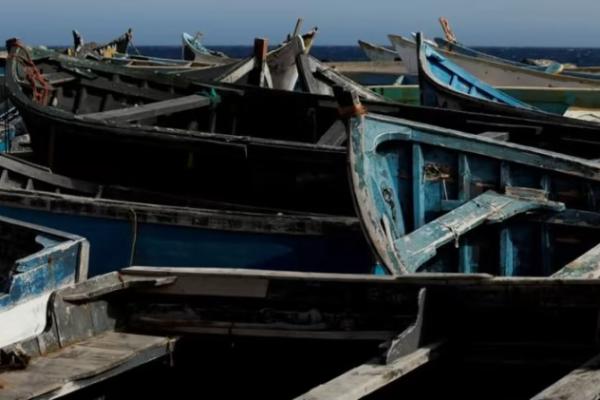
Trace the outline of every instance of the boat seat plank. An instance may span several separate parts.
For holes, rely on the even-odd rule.
[[[600,398],[600,354],[585,363],[581,366],[568,374],[532,398],[532,400],[561,400],[565,399],[576,400],[594,400]]]
[[[487,131],[486,131],[478,135],[480,136],[497,140],[505,142],[508,142],[510,139],[510,132]]]
[[[547,210],[560,211],[564,210],[564,204],[550,201],[543,197],[541,193],[523,188],[512,187],[510,194],[503,196],[490,190],[437,219],[426,224],[413,232],[398,239],[395,244],[399,255],[410,272],[416,272],[422,265],[435,256],[438,248],[460,237],[468,232],[485,223],[502,222],[516,215],[522,214],[528,211],[545,209]]]
[[[15,399],[34,398],[42,395],[46,398],[52,398],[59,395],[64,395],[169,354],[173,347],[171,338],[113,332],[108,332],[46,355],[32,359],[27,367],[21,370],[8,371],[0,374],[0,399]]]
[[[422,347],[411,353],[389,364],[379,364],[375,361],[361,365],[352,369],[328,382],[315,388],[308,392],[296,398],[296,400],[327,400],[331,399],[344,400],[349,400],[360,399],[398,380],[413,371],[436,359],[437,350],[441,343],[436,343],[431,345]]]
[[[346,142],[347,136],[347,132],[344,123],[340,120],[338,120],[332,124],[332,125],[321,137],[317,143],[319,145],[342,146]]]
[[[199,95],[190,95],[173,99],[157,102],[150,103],[138,106],[106,111],[97,113],[83,114],[78,117],[87,119],[109,121],[114,122],[128,122],[186,111],[210,105],[212,100],[208,97]]]

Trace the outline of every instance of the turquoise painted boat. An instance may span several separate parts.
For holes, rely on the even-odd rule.
[[[183,59],[185,60],[196,61],[216,65],[229,64],[238,60],[229,57],[222,52],[212,50],[204,46],[201,41],[202,34],[191,35],[185,32],[182,35],[182,45]]]
[[[600,115],[599,110],[570,108],[564,115],[559,115],[548,113],[529,104],[512,97],[482,81],[441,54],[428,43],[422,39],[422,35],[418,33],[417,38],[421,101],[423,105],[494,114],[528,118],[542,118],[559,123],[564,123],[568,118],[572,124],[595,125],[600,121]]]
[[[46,326],[48,300],[54,291],[68,286],[86,279],[88,272],[88,258],[89,246],[87,241],[82,237],[4,217],[0,217],[0,288],[0,324],[1,328],[0,347],[40,334]]]
[[[600,203],[596,200],[600,194],[600,166],[594,162],[516,144],[503,142],[492,135],[473,135],[401,119],[367,114],[353,116],[348,123],[350,172],[356,206],[368,239],[382,263],[391,274],[422,273],[485,273],[502,276],[530,276],[581,277],[600,276],[594,260],[600,253]]]

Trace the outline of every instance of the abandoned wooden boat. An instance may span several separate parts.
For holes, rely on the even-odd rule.
[[[157,266],[214,266],[228,268],[274,269],[313,272],[371,273],[375,265],[356,218],[319,215],[283,214],[276,211],[266,212],[231,211],[220,209],[202,209],[102,199],[46,192],[39,190],[11,190],[1,189],[0,194],[0,215],[6,216],[76,233],[87,238],[91,242],[90,263],[90,276],[110,272],[127,265],[138,264]]]
[[[0,324],[2,331],[0,338],[0,348],[36,336],[44,331],[47,317],[47,305],[52,292],[87,279],[89,244],[84,238],[44,227],[0,216],[0,251],[2,255],[0,262]]]
[[[73,30],[74,44],[74,48],[66,50],[67,54],[81,56],[92,55],[109,58],[119,54],[127,54],[128,49],[132,41],[133,35],[131,27],[128,31],[110,42],[102,44],[98,44],[93,42],[85,43],[82,37],[77,30]]]
[[[419,76],[421,95],[421,103],[425,105],[439,107],[512,116],[542,118],[559,122],[569,117],[575,118],[581,121],[573,122],[583,124],[600,122],[600,109],[576,107],[571,107],[566,110],[564,116],[556,114],[551,114],[510,96],[502,91],[494,88],[474,76],[442,55],[426,42],[425,43],[419,33],[417,39],[418,46]]]
[[[355,115],[348,123],[350,139],[349,148],[350,172],[357,211],[369,240],[378,256],[391,273],[438,272],[486,273],[507,276],[547,276],[575,270],[588,271],[590,264],[579,260],[591,257],[599,251],[600,232],[593,227],[600,216],[600,205],[595,199],[600,188],[600,167],[597,163],[542,150],[503,142],[490,137],[477,136],[410,121],[374,115]]]
[[[195,61],[208,64],[219,65],[231,63],[237,61],[237,60],[228,56],[222,52],[209,49],[203,45],[201,41],[203,36],[201,32],[193,36],[184,32],[182,35],[182,57],[184,60]]]
[[[257,357],[245,352],[242,364],[251,365],[254,375],[272,378],[264,364],[280,369],[286,384],[295,382],[297,399],[360,399],[370,394],[409,398],[418,397],[489,398],[490,387],[498,388],[495,398],[530,398],[545,390],[537,399],[559,399],[584,392],[598,395],[596,326],[600,303],[600,282],[596,279],[497,278],[488,275],[416,274],[397,277],[291,273],[287,272],[186,268],[182,269],[136,266],[95,278],[57,292],[48,308],[48,328],[42,335],[1,349],[4,357],[15,362],[2,364],[0,395],[7,400],[84,393],[89,386],[152,361],[163,366],[157,375],[164,384],[149,387],[147,370],[125,377],[135,393],[167,398],[173,391],[169,376],[178,375],[183,365],[196,373],[205,369],[223,378],[211,386],[227,397],[233,392],[223,387],[249,375],[249,368],[233,368],[229,358],[224,363],[222,346],[283,342],[275,359],[261,346]],[[328,351],[311,353],[300,379],[288,369],[301,363],[297,350],[326,349],[341,345],[350,358],[332,357]],[[291,398],[275,395],[269,383],[267,391],[262,380],[254,389],[258,397]],[[197,381],[177,378],[178,390],[197,390]],[[187,347],[193,336],[216,349]],[[326,360],[339,363],[329,374],[321,371]],[[321,374],[309,379],[306,374],[317,363]],[[246,384],[238,393],[253,397]],[[449,385],[431,385],[432,380]],[[509,377],[512,385],[502,385]],[[93,393],[103,393],[96,386]],[[186,336],[188,340],[171,339]],[[15,382],[31,382],[21,386]]]
[[[25,67],[45,70],[39,82],[45,82],[48,96],[41,104],[31,99],[30,85],[23,77],[24,70],[19,61],[9,63],[13,103],[19,110],[31,135],[35,158],[58,173],[101,183],[119,184],[176,193],[185,193],[212,200],[267,207],[352,215],[351,199],[344,177],[344,131],[339,129],[337,104],[331,99],[288,92],[258,90],[248,87],[210,86],[176,76],[155,76],[88,60],[82,60],[54,54]],[[326,70],[322,76],[336,83],[336,74]],[[101,147],[111,153],[110,162],[98,152]],[[331,87],[321,83],[317,88],[332,91]],[[302,75],[306,82],[309,71],[308,66]],[[328,107],[319,106],[323,100],[330,102]],[[169,180],[156,179],[157,176],[171,176]],[[17,46],[15,53],[25,51]],[[314,77],[311,83],[320,82]]]
[[[367,42],[366,41],[358,40],[358,44],[361,49],[365,54],[369,60],[374,61],[401,61],[400,57],[394,50]]]
[[[560,74],[554,74],[488,59],[472,57],[455,52],[450,52],[443,49],[436,48],[442,55],[478,78],[494,86],[518,86],[541,87],[588,88],[600,88],[600,80],[584,76],[571,76]],[[418,74],[418,62],[417,47],[414,40],[395,35],[387,35],[395,48],[408,70],[408,74]]]

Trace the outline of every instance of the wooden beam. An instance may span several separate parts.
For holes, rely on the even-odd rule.
[[[489,131],[485,131],[487,132],[480,133],[479,136],[490,138],[496,140],[507,142],[510,140],[510,132],[503,132]]]
[[[98,113],[85,114],[79,115],[80,118],[116,122],[128,122],[161,116],[203,107],[207,106],[211,104],[211,99],[207,97],[198,95],[190,95],[183,97],[177,98],[159,102],[150,103],[138,106],[106,111]]]
[[[346,130],[345,124],[340,120],[336,120],[332,125],[320,138],[317,143],[318,145],[341,146],[346,142],[348,136]]]
[[[597,400],[600,396],[600,354],[590,360],[532,398],[532,400]]]
[[[306,393],[298,397],[297,400],[328,400],[332,399],[341,400],[351,400],[360,399],[398,380],[412,372],[436,359],[441,343],[436,343],[423,347],[405,356],[398,359],[393,363],[382,365],[374,361],[361,365],[326,383],[317,387]]]
[[[254,69],[250,73],[248,80],[249,84],[258,86],[262,86],[264,78],[264,67],[266,63],[268,51],[268,40],[264,38],[256,38],[254,44],[254,48],[253,55],[255,62]]]

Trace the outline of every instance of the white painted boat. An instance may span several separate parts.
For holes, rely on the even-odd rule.
[[[400,61],[400,57],[394,50],[381,46],[360,40],[358,40],[358,44],[369,60],[374,61]]]
[[[498,61],[480,58],[476,58],[445,50],[438,47],[437,49],[442,55],[483,81],[494,86],[516,86],[539,87],[580,88],[600,87],[600,80],[554,74],[525,68]],[[388,35],[395,49],[404,62],[409,74],[418,74],[418,64],[416,44],[413,40],[397,35]]]

